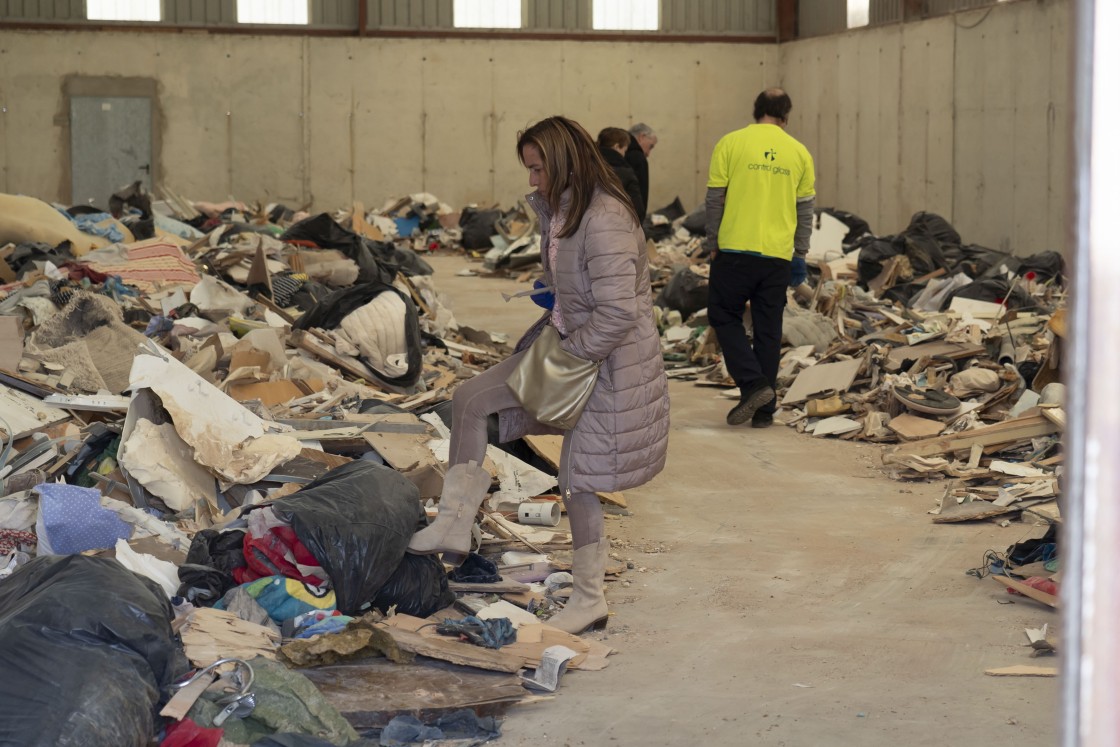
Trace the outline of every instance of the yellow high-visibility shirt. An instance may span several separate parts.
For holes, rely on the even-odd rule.
[[[747,127],[727,134],[717,143],[712,156],[707,187],[727,188],[724,212],[718,235],[718,246],[721,251],[749,252],[788,260],[792,259],[794,234],[797,226],[797,201],[815,196],[815,175],[812,157],[803,145],[775,124],[753,124]]]

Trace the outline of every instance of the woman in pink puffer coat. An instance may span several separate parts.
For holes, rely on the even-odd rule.
[[[536,191],[526,197],[541,221],[543,278],[555,293],[552,308],[525,334],[512,357],[461,385],[454,394],[449,466],[437,519],[413,538],[409,550],[418,553],[444,552],[446,559],[469,550],[470,526],[491,482],[480,466],[486,451],[486,417],[498,412],[503,443],[529,434],[560,433],[535,421],[521,407],[505,383],[526,349],[546,323],[560,331],[564,349],[583,359],[602,361],[598,381],[578,424],[565,434],[558,480],[572,526],[574,591],[564,610],[548,622],[573,634],[607,621],[607,604],[601,587],[610,541],[605,537],[602,508],[595,493],[628,489],[648,482],[664,467],[668,443],[669,399],[659,340],[654,320],[645,240],[632,205],[589,134],[576,122],[557,116],[545,119],[520,134],[516,150]]]

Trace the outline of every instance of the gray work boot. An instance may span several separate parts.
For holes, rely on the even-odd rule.
[[[414,534],[407,548],[408,553],[420,555],[443,553],[448,562],[461,562],[470,551],[471,531],[478,510],[486,496],[491,483],[491,475],[474,461],[452,466],[446,474],[436,519],[427,527]]]
[[[606,626],[608,615],[608,608],[603,589],[604,577],[610,543],[608,537],[602,537],[598,542],[582,546],[574,551],[572,571],[573,581],[573,591],[564,609],[548,620],[547,624],[577,636],[590,628],[600,629]]]

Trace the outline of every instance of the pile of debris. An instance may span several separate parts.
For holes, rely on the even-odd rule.
[[[534,690],[554,691],[563,670],[605,668],[609,647],[547,626],[571,589],[569,536],[558,528],[561,506],[555,492],[560,437],[535,437],[489,449],[485,464],[495,483],[475,532],[476,553],[450,574],[436,558],[405,554],[410,537],[436,510],[448,448],[451,393],[457,384],[505,358],[511,348],[504,337],[459,325],[434,286],[425,252],[476,245],[493,269],[526,267],[539,258],[539,240],[526,210],[454,212],[429,194],[411,195],[369,212],[360,203],[338,213],[309,215],[278,205],[191,202],[170,192],[157,202],[135,185],[115,196],[109,210],[63,209],[26,197],[0,195],[0,663],[23,674],[0,684],[0,742],[26,744],[232,744],[375,744],[490,738],[499,732],[493,717]],[[607,569],[612,580],[627,570],[623,561]],[[625,506],[621,494],[604,494],[603,501]],[[479,670],[440,668],[431,659]]]
[[[808,434],[884,444],[884,467],[894,479],[954,478],[933,518],[942,523],[1029,513],[1028,521],[1060,522],[1056,501],[1061,462],[1060,437],[1065,420],[1059,370],[1066,329],[1061,255],[1049,251],[1024,258],[965,243],[945,219],[930,213],[917,213],[901,234],[876,237],[865,221],[850,213],[826,208],[817,214],[809,257],[811,282],[791,290],[784,321],[784,347],[778,379],[779,412],[775,420]],[[678,201],[655,213],[648,225],[651,261],[659,275],[663,351],[670,376],[712,386],[732,387],[706,316],[708,259],[703,248],[702,209],[687,216]]]

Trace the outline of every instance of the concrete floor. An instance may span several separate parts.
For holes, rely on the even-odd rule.
[[[619,651],[603,672],[569,674],[555,699],[513,709],[504,723],[503,745],[860,745],[1046,745],[1056,743],[1058,680],[985,677],[985,668],[1056,661],[1029,660],[1023,629],[1058,622],[1056,613],[1027,599],[1011,600],[994,582],[966,576],[989,548],[1002,550],[1022,537],[1023,529],[987,523],[934,526],[927,515],[944,489],[939,483],[893,483],[878,470],[878,447],[808,437],[780,425],[764,431],[725,426],[723,419],[730,404],[711,389],[672,381],[672,431],[667,469],[648,486],[627,492],[631,515],[607,520],[616,551],[640,567],[609,587],[612,618],[602,639]],[[436,283],[461,323],[518,335],[538,314],[526,299],[504,304],[499,294],[529,287],[509,280],[455,277],[468,263],[459,257],[436,257]]]

